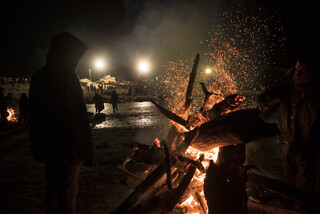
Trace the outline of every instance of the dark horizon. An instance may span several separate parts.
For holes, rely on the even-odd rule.
[[[193,0],[162,1],[158,0],[146,1],[142,0],[134,1],[125,0],[121,1],[99,1],[82,1],[75,2],[53,1],[5,2],[2,18],[4,49],[4,55],[1,76],[24,77],[31,76],[33,72],[43,66],[51,37],[58,32],[65,31],[71,32],[90,47],[89,51],[82,58],[77,68],[77,74],[81,77],[88,77],[88,70],[92,65],[92,60],[97,56],[104,56],[107,60],[107,69],[100,75],[109,74],[119,79],[136,79],[135,64],[138,58],[149,58],[152,63],[152,73],[147,77],[154,77],[160,74],[163,65],[170,59],[174,60],[182,56],[191,59],[198,53],[203,54],[199,41],[203,40],[212,26],[212,19],[218,14],[229,9],[233,6],[241,4],[249,12],[260,13],[266,17],[274,15],[282,22],[284,29],[283,34],[287,39],[287,43],[284,49],[285,56],[281,50],[276,50],[277,55],[271,57],[283,59],[279,66],[285,67],[290,65],[299,51],[309,46],[319,51],[319,33],[317,29],[319,25],[319,3],[315,1],[291,2],[276,3],[269,1],[263,1],[255,3],[249,0],[233,0],[212,2],[208,0],[197,1]],[[255,7],[262,9],[257,12],[253,11]],[[275,28],[272,33],[277,33]]]

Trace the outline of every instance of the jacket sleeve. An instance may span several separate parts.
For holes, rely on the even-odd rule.
[[[68,118],[69,125],[74,135],[75,142],[75,146],[79,153],[80,158],[84,161],[85,165],[94,166],[96,159],[96,154],[94,145],[86,107],[83,97],[83,95],[80,84],[76,76],[75,75],[70,78],[66,92],[66,106]]]

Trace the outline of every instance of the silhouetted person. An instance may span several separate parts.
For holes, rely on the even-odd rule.
[[[113,109],[114,114],[115,113],[118,112],[118,108],[117,106],[118,100],[118,96],[115,90],[113,90],[111,94],[111,101]]]
[[[19,99],[19,118],[18,120],[20,124],[25,124],[27,122],[28,118],[29,105],[29,101],[27,97],[27,94],[26,93],[22,93],[20,98]]]
[[[4,88],[0,87],[0,103],[1,119],[1,125],[7,125],[7,115],[8,117],[7,108],[7,104],[6,99],[4,95],[3,89]]]
[[[130,96],[131,98],[132,94],[132,87],[130,85],[128,92],[128,96]]]
[[[210,165],[206,173],[206,177],[204,181],[204,191],[207,202],[209,214],[248,214],[247,204],[246,183],[246,169],[242,166],[245,160],[245,145],[242,144],[234,146],[229,146],[220,148],[216,165],[213,161],[210,161]]]
[[[103,96],[99,95],[96,91],[92,101],[95,103],[95,107],[96,111],[94,112],[99,113],[104,109],[104,102],[102,97]]]
[[[99,84],[98,86],[100,93],[103,93],[103,88],[102,84]]]
[[[39,161],[45,163],[46,186],[45,201],[45,207],[46,213],[76,213],[76,198],[78,186],[78,178],[80,170],[80,165],[83,160],[85,166],[94,166],[95,162],[95,151],[87,111],[79,81],[75,73],[75,69],[81,57],[87,49],[87,46],[74,36],[67,32],[63,32],[54,36],[51,42],[45,66],[39,70],[33,75],[31,80],[29,97],[30,101],[30,138],[31,146],[34,158]]]
[[[277,107],[279,111],[279,127],[281,131],[278,144],[286,159],[286,173],[287,183],[301,190],[316,191],[316,186],[319,186],[320,184],[316,184],[316,159],[319,154],[320,130],[320,94],[319,55],[310,53],[301,56],[297,59],[296,63],[281,79],[278,83],[259,96],[259,107],[263,114],[266,115]],[[308,210],[310,207],[310,205],[301,207]]]

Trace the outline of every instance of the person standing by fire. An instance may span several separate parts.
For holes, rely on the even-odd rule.
[[[80,59],[87,49],[87,46],[71,34],[67,32],[63,32],[54,36],[51,41],[46,63],[44,67],[37,71],[32,77],[30,85],[29,94],[30,105],[29,124],[30,141],[33,155],[36,160],[45,163],[46,188],[45,197],[45,209],[46,213],[67,213],[72,214],[76,213],[76,198],[78,186],[78,178],[80,170],[80,165],[82,161],[87,166],[95,166],[95,150],[85,104],[79,81],[75,73],[75,69]]]
[[[295,66],[290,69],[281,79],[277,84],[258,96],[259,108],[265,117],[274,109],[279,107],[279,119],[280,137],[278,143],[280,148],[286,159],[286,182],[290,185],[302,190],[315,191],[318,184],[316,184],[316,159],[318,154],[320,137],[320,115],[319,62],[318,55],[314,53],[309,53],[298,57]],[[313,208],[310,203],[297,205],[302,209],[307,211]]]
[[[113,113],[117,114],[116,113],[118,112],[117,102],[118,104],[118,96],[115,90],[113,90],[111,94],[111,101],[113,109]]]

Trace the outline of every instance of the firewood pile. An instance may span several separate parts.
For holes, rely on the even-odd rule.
[[[155,102],[152,103],[167,117],[175,123],[170,129],[167,137],[157,146],[145,146],[137,144],[133,153],[132,158],[137,161],[156,165],[155,168],[114,211],[114,213],[164,213],[168,212],[175,213],[189,213],[193,212],[202,213],[207,213],[208,209],[203,189],[205,174],[213,155],[217,155],[217,148],[238,144],[244,144],[259,139],[276,135],[278,132],[277,126],[264,123],[259,117],[259,111],[256,109],[250,109],[233,111],[244,101],[245,97],[235,94],[228,95],[220,102],[216,104],[210,109],[207,107],[210,96],[222,96],[208,91],[204,83],[200,83],[204,94],[203,102],[199,110],[188,116],[187,121],[178,115],[184,115],[188,110],[192,102],[192,92],[200,58],[198,53],[195,59],[187,87],[185,101],[179,112],[176,114],[168,110]]]

